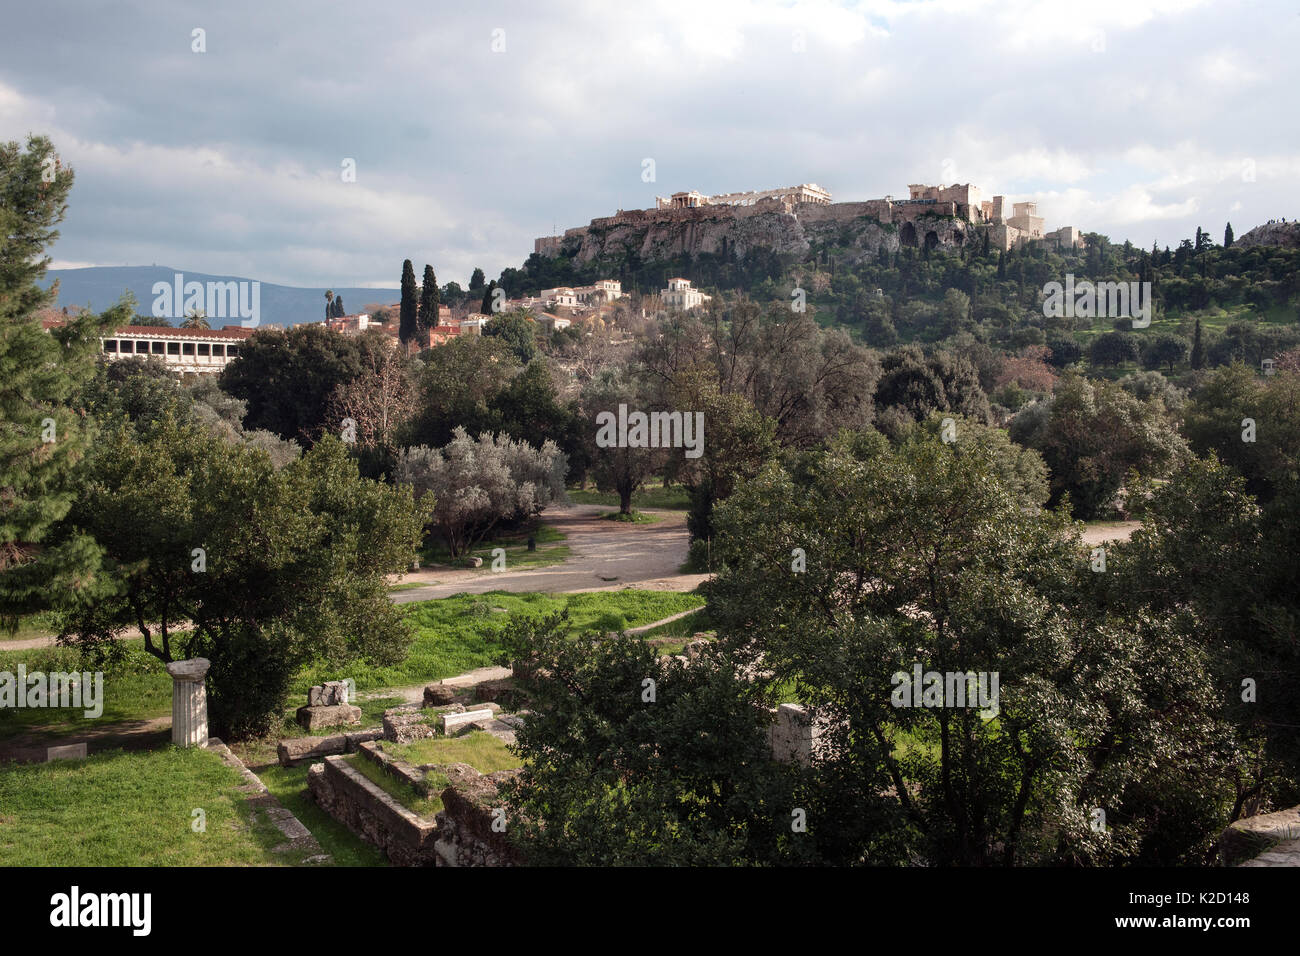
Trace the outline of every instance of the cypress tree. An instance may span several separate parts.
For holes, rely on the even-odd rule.
[[[438,326],[438,314],[440,297],[435,274],[431,265],[426,264],[423,275],[417,319],[417,326],[423,338],[428,331]]]
[[[1234,233],[1229,221],[1226,225],[1224,239],[1224,248],[1226,249],[1231,248],[1234,239]]]
[[[469,283],[469,291],[478,291],[484,287],[485,283],[485,276],[481,268],[476,267],[473,271]]]
[[[491,280],[484,293],[480,310],[482,314],[487,315],[493,314],[492,307],[494,295],[497,285],[495,280]]]
[[[1204,349],[1202,339],[1201,320],[1198,318],[1195,325],[1193,343],[1190,360],[1192,369],[1200,369],[1204,367],[1205,361]]]
[[[417,331],[417,310],[416,283],[411,259],[404,260],[401,281],[401,293],[399,323],[399,341],[404,344],[408,344],[415,336]]]
[[[334,312],[334,317],[343,317],[346,313],[342,300],[341,295],[335,297],[333,304]]]

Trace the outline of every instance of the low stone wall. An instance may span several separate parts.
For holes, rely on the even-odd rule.
[[[355,752],[362,743],[383,738],[384,730],[376,729],[328,736],[312,736],[280,740],[277,749],[277,756],[281,766],[290,767],[302,762],[319,760],[327,756],[337,755]]]
[[[464,763],[414,767],[384,752],[382,741],[363,742],[358,753],[426,797],[431,795],[425,772],[434,768],[450,781],[440,794],[444,807],[431,821],[414,813],[339,756],[332,756],[308,769],[308,787],[317,804],[367,842],[379,847],[393,864],[400,866],[518,866],[522,859],[506,838],[507,819],[499,797],[499,785],[520,771],[505,771],[484,775]]]
[[[438,834],[435,846],[439,866],[513,866],[522,864],[522,857],[510,843],[507,836],[509,821],[499,798],[499,786],[521,772],[516,770],[483,775],[464,764],[453,764],[442,769],[451,783],[442,793],[444,810],[437,814]]]
[[[432,866],[437,862],[434,847],[438,827],[436,822],[423,819],[400,803],[354,768],[342,756],[329,756],[321,763],[312,765],[308,773],[309,790],[319,806],[363,839],[379,847],[391,862],[399,866]]]

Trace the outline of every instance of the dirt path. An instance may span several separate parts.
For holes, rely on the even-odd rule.
[[[569,508],[547,511],[545,521],[564,534],[571,554],[564,563],[550,567],[497,572],[484,569],[460,569],[413,572],[402,579],[403,584],[419,583],[423,586],[393,593],[392,600],[399,604],[445,597],[459,593],[480,593],[488,591],[572,593],[590,591],[618,590],[630,586],[648,590],[689,591],[707,579],[709,575],[680,575],[677,570],[686,559],[689,540],[683,511],[644,511],[660,520],[648,525],[605,520],[600,517],[614,509],[605,506],[576,505]]]
[[[90,754],[112,749],[141,750],[163,746],[171,740],[171,714],[162,717],[116,722],[91,730],[85,730],[57,738],[45,733],[25,733],[0,741],[0,763],[11,760],[21,762],[45,762],[48,747],[86,742]]]
[[[1126,522],[1110,522],[1096,525],[1086,528],[1082,535],[1082,541],[1085,545],[1094,546],[1104,544],[1111,541],[1125,541],[1129,539],[1133,532],[1143,525],[1138,521],[1128,521]]]
[[[614,510],[607,506],[579,505],[545,512],[546,523],[565,534],[570,553],[568,559],[556,566],[494,572],[487,569],[433,569],[405,574],[398,583],[423,585],[390,594],[392,602],[402,604],[454,595],[499,590],[515,593],[538,591],[561,593],[617,590],[633,585],[641,589],[663,591],[690,591],[708,578],[708,574],[682,575],[677,570],[686,559],[689,542],[684,511],[646,511],[660,520],[648,525],[605,520],[599,516]],[[0,650],[23,650],[55,645],[53,636],[0,641]],[[134,630],[123,637],[140,636]]]

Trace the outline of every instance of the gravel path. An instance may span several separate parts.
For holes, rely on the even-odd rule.
[[[419,583],[423,586],[393,593],[392,600],[400,604],[450,596],[459,593],[480,593],[488,591],[572,593],[590,591],[616,590],[631,586],[646,590],[690,591],[708,578],[708,574],[682,575],[677,570],[686,559],[689,540],[683,511],[646,511],[660,520],[645,525],[601,519],[613,508],[593,505],[576,505],[569,508],[546,511],[545,522],[565,534],[570,555],[564,563],[549,567],[492,572],[487,565],[479,569],[462,569],[414,572],[402,578],[402,584]]]

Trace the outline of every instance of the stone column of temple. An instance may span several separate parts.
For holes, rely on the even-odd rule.
[[[206,693],[204,679],[211,662],[203,657],[169,663],[165,667],[173,679],[172,742],[180,747],[205,747],[208,739],[208,719]]]

